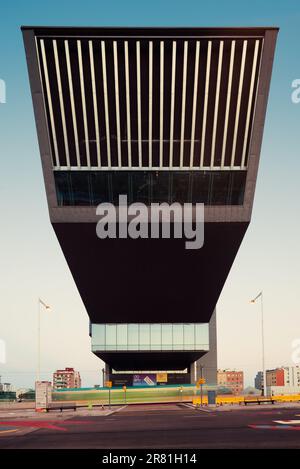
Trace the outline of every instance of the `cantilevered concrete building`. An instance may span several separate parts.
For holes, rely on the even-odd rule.
[[[116,384],[131,383],[134,375],[144,372],[153,375],[161,370],[169,372],[167,382],[194,382],[201,370],[209,383],[216,383],[216,304],[250,221],[254,195],[277,32],[277,28],[76,28],[22,27],[47,197],[51,222],[90,318],[92,351],[106,363],[106,377]],[[119,194],[126,194],[129,202],[145,202],[148,206],[153,202],[205,203],[205,240],[202,250],[185,250],[184,239],[99,239],[96,235],[96,206],[101,202],[118,203]]]

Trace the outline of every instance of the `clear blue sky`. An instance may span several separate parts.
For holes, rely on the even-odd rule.
[[[220,367],[245,369],[247,384],[252,383],[255,372],[260,368],[260,338],[259,305],[249,305],[249,299],[263,288],[265,293],[266,359],[268,367],[291,363],[292,341],[300,336],[299,294],[300,280],[299,270],[300,262],[299,247],[300,231],[299,214],[300,186],[299,182],[300,168],[299,148],[300,106],[291,102],[291,82],[300,76],[300,4],[297,0],[273,1],[269,0],[245,2],[231,0],[210,2],[198,0],[107,1],[99,0],[72,1],[64,0],[47,2],[23,1],[2,2],[0,8],[0,78],[5,80],[7,87],[7,103],[0,106],[0,149],[1,165],[0,200],[1,219],[0,244],[0,338],[7,342],[7,363],[0,366],[2,381],[9,381],[18,386],[32,386],[36,364],[37,296],[52,304],[52,311],[44,314],[42,320],[42,360],[43,378],[50,378],[52,371],[58,367],[73,366],[80,370],[85,385],[99,384],[102,364],[90,351],[87,315],[53,231],[49,222],[24,52],[20,25],[145,26],[277,26],[281,28],[278,41],[252,221],[222,294],[218,306],[218,358]]]

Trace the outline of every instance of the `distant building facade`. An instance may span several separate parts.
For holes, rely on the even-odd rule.
[[[0,392],[11,392],[13,391],[13,387],[12,387],[11,383],[0,383]]]
[[[260,390],[264,389],[263,388],[263,373],[262,371],[258,371],[255,377],[254,381],[254,385],[255,389]]]
[[[3,383],[3,391],[6,392],[11,392],[13,391],[13,387],[11,383]]]
[[[9,392],[13,391],[12,386],[10,383],[2,383],[1,380],[1,375],[0,378],[0,392]]]
[[[284,386],[285,384],[284,373],[284,369],[282,368],[275,368],[277,369],[267,370],[266,373],[266,385],[269,386]]]
[[[218,386],[223,386],[230,389],[233,393],[234,394],[239,394],[243,391],[244,387],[244,375],[243,371],[222,370],[218,370],[217,375]]]
[[[294,367],[285,367],[283,368],[284,372],[284,385],[287,386],[296,387],[300,387],[300,367],[296,366],[292,366]]]
[[[79,372],[74,370],[74,368],[66,368],[63,370],[58,370],[54,373],[53,374],[53,388],[55,389],[59,389],[80,388],[81,386],[81,379],[80,374]]]
[[[268,393],[277,394],[283,394],[300,393],[300,367],[296,366],[291,366],[289,367],[282,367],[266,371],[266,379],[267,389]]]

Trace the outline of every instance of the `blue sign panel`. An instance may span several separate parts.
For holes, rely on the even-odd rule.
[[[156,375],[154,374],[136,374],[134,375],[133,376],[133,386],[152,386],[156,385]]]

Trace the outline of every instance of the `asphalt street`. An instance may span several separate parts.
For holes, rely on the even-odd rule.
[[[300,408],[295,406],[285,409],[270,405],[206,412],[189,407],[182,404],[159,404],[155,405],[140,405],[123,407],[116,412],[105,416],[101,415],[93,416],[92,412],[84,415],[69,414],[67,419],[52,418],[50,413],[41,420],[23,419],[11,417],[0,418],[0,448],[15,449],[19,448],[30,449],[46,448],[50,449],[71,448],[96,448],[100,449],[127,448],[176,448],[300,448]],[[21,432],[24,427],[31,429],[27,432]]]

